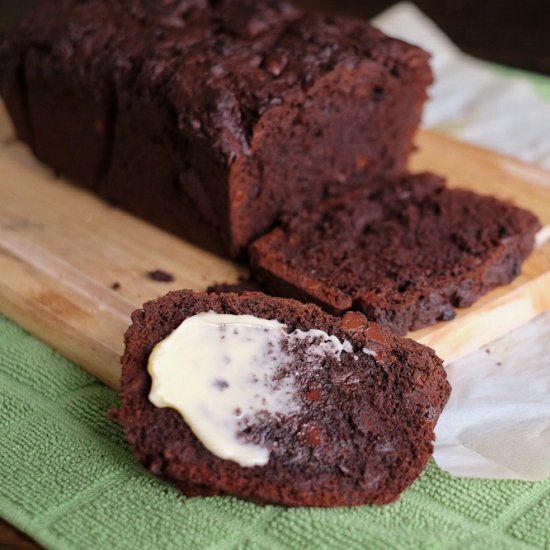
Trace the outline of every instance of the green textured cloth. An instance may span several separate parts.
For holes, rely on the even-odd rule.
[[[369,506],[346,509],[288,509],[272,506],[259,506],[230,497],[186,498],[168,485],[153,478],[135,462],[118,426],[106,418],[106,411],[118,402],[115,393],[9,321],[0,317],[0,515],[46,547],[63,549],[128,548],[286,548],[497,548],[550,548],[550,482],[488,481],[451,478],[432,463],[422,477],[394,504],[382,507]]]

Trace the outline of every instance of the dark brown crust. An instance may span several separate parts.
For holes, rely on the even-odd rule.
[[[0,89],[21,139],[29,144],[39,159],[110,201],[169,230],[216,250],[236,253],[287,213],[294,213],[344,188],[403,172],[431,78],[426,52],[383,34],[364,22],[307,13],[278,0],[63,0],[48,1],[8,33],[0,45]]]
[[[432,351],[410,340],[396,338],[380,326],[370,323],[360,314],[349,314],[342,319],[330,316],[317,307],[286,299],[271,298],[259,293],[229,294],[203,294],[179,290],[147,304],[132,315],[133,324],[126,333],[126,348],[123,359],[121,406],[117,416],[139,460],[154,473],[173,482],[185,493],[191,495],[230,494],[258,502],[290,505],[333,506],[391,502],[418,477],[432,454],[433,429],[450,391],[441,362]],[[365,354],[359,354],[359,360],[353,361],[351,354],[342,354],[343,360],[313,371],[298,364],[294,366],[301,399],[308,404],[299,413],[281,420],[271,419],[256,427],[247,435],[253,441],[261,441],[270,447],[270,460],[266,466],[245,468],[215,456],[204,448],[176,411],[154,407],[147,398],[150,386],[146,365],[151,349],[191,315],[210,310],[222,313],[249,314],[286,323],[288,330],[318,328],[351,342],[357,351],[367,346],[378,354],[377,361]]]
[[[288,222],[257,241],[251,246],[251,263],[256,275],[273,294],[315,302],[331,313],[341,313],[350,309],[359,309],[368,317],[400,334],[454,318],[454,307],[468,307],[492,288],[509,283],[520,273],[522,262],[533,248],[534,236],[540,225],[534,215],[507,202],[463,190],[446,188],[442,180],[433,174],[420,174],[405,177],[375,191],[371,188],[351,192],[325,202],[322,206]]]

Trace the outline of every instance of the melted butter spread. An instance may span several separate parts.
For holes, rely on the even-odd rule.
[[[322,364],[323,357],[329,355],[339,359],[342,352],[354,353],[349,341],[340,342],[337,337],[316,329],[287,333],[286,326],[275,320],[267,320],[248,315],[231,315],[206,312],[188,318],[166,338],[155,346],[149,358],[148,371],[153,381],[148,399],[157,407],[172,407],[180,413],[193,432],[207,449],[220,458],[232,460],[243,466],[265,465],[269,459],[269,449],[244,440],[239,434],[261,414],[287,416],[300,409],[294,377],[289,373],[281,377],[281,368],[292,362],[292,346],[307,344],[307,362],[313,366]]]

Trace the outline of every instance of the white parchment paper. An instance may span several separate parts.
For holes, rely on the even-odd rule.
[[[454,475],[503,479],[541,480],[550,477],[550,365],[547,347],[550,340],[550,324],[547,316],[541,316],[530,325],[525,326],[494,342],[488,347],[471,354],[447,367],[449,379],[453,389],[450,400],[437,425],[435,459],[440,466]],[[522,365],[517,362],[517,349],[523,349]],[[525,350],[525,342],[529,342],[529,347]]]
[[[432,65],[436,81],[430,92],[431,98],[425,109],[424,125],[448,132],[456,137],[521,158],[526,161],[550,168],[550,103],[542,98],[531,81],[520,75],[511,76],[498,71],[493,65],[470,57],[462,53],[437,26],[412,4],[404,2],[392,7],[373,20],[374,24],[388,34],[422,46],[432,54]]]
[[[446,367],[453,391],[450,400],[438,423],[435,456],[437,464],[452,475],[498,479],[541,480],[550,476],[550,312],[484,348]],[[541,98],[528,78],[503,74],[492,65],[466,56],[427,18],[411,3],[400,3],[377,17],[373,22],[387,33],[419,45],[431,52],[436,80],[425,112],[424,125],[455,136],[550,168],[550,104]],[[550,179],[540,184],[550,186]]]

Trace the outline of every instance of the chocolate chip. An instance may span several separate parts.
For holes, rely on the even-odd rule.
[[[384,94],[384,89],[378,86],[375,86],[372,91],[372,95],[373,101],[377,102],[381,100],[383,98]]]

